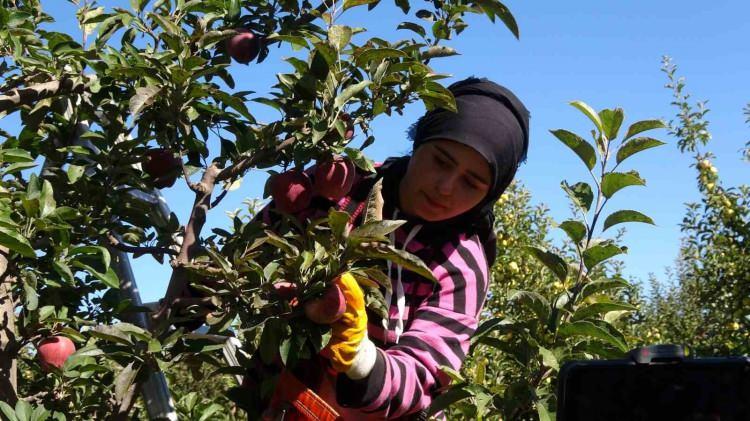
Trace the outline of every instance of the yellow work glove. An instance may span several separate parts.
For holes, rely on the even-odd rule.
[[[341,290],[345,298],[346,304],[345,310],[341,318],[331,324],[331,338],[323,354],[330,358],[332,366],[337,372],[346,373],[351,379],[360,379],[366,377],[374,366],[377,352],[373,343],[367,337],[367,317],[363,292],[354,277],[349,273],[344,273],[336,280],[336,284]]]

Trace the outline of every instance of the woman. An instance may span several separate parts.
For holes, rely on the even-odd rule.
[[[412,155],[388,160],[371,175],[366,175],[357,181],[350,194],[334,205],[356,215],[376,179],[383,180],[384,216],[408,221],[390,236],[395,246],[415,254],[425,262],[438,280],[436,284],[399,267],[388,267],[394,290],[385,296],[390,308],[388,321],[365,311],[361,291],[352,279],[339,281],[347,299],[347,310],[343,319],[332,326],[332,338],[325,352],[332,368],[313,388],[343,419],[413,419],[428,408],[433,399],[448,382],[438,367],[447,366],[458,371],[469,349],[470,338],[475,331],[488,288],[490,267],[495,257],[493,205],[513,179],[519,164],[525,160],[528,147],[528,110],[510,91],[486,79],[469,78],[449,86],[456,99],[458,113],[440,109],[428,112],[413,126],[410,135],[414,143]],[[272,407],[277,411],[289,396],[282,391],[292,389],[287,385],[277,388]]]

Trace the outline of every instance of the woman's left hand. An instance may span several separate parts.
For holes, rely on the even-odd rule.
[[[367,336],[367,317],[363,292],[356,280],[350,273],[343,273],[335,282],[342,292],[346,301],[346,308],[341,318],[331,324],[331,339],[322,354],[330,359],[333,367],[337,372],[346,373],[351,379],[360,379],[366,377],[374,366],[377,352],[374,345]]]

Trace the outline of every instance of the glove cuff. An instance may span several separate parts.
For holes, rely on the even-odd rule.
[[[367,377],[371,372],[375,364],[377,357],[377,350],[373,342],[371,342],[367,336],[365,336],[358,347],[354,360],[351,366],[345,373],[351,380],[358,380]]]

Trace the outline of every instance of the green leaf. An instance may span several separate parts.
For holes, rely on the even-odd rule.
[[[34,287],[25,282],[24,281],[23,285],[25,300],[24,306],[27,310],[32,311],[36,310],[38,306],[38,296]]]
[[[616,138],[624,118],[624,113],[621,108],[617,108],[614,110],[608,109],[604,109],[598,113],[604,129],[604,133],[607,139],[611,140]]]
[[[122,402],[135,379],[138,373],[139,368],[134,368],[135,362],[131,362],[121,371],[120,371],[115,379],[115,397],[118,402]]]
[[[136,93],[129,99],[129,109],[131,116],[136,117],[144,109],[152,104],[161,91],[160,87],[154,86],[147,86],[145,87],[140,87],[136,88]]]
[[[596,152],[592,145],[576,134],[563,129],[549,131],[572,150],[577,154],[587,167],[591,171],[596,164],[597,160],[596,156]]]
[[[16,172],[25,170],[37,166],[37,164],[33,162],[21,162],[12,164],[4,169],[2,173],[3,176],[15,173]]]
[[[606,301],[608,302],[597,302],[578,309],[573,314],[572,320],[583,320],[612,311],[636,311],[636,307],[626,303],[612,302]]]
[[[588,105],[582,101],[575,100],[569,104],[576,108],[588,117],[596,126],[600,133],[604,133],[605,131],[601,120],[598,114]]]
[[[359,66],[364,66],[371,61],[381,61],[388,58],[400,58],[409,56],[403,51],[392,48],[367,48],[357,54],[354,59],[355,63]]]
[[[645,180],[642,179],[636,171],[630,171],[626,173],[614,172],[606,173],[602,179],[601,186],[602,193],[606,198],[610,198],[618,191],[628,186],[639,185],[645,186]]]
[[[23,162],[33,162],[34,158],[30,154],[29,152],[23,149],[10,148],[8,149],[0,149],[0,162],[14,163]]]
[[[607,230],[611,226],[621,223],[630,222],[640,222],[655,225],[653,220],[649,217],[644,214],[634,210],[621,210],[615,212],[608,216],[604,222],[603,231]]]
[[[647,149],[664,145],[665,143],[653,138],[645,137],[638,137],[623,143],[620,147],[616,155],[616,160],[618,164],[625,160],[627,158],[637,153]]]
[[[407,221],[401,220],[385,220],[383,221],[372,221],[359,226],[350,233],[352,240],[360,241],[371,240],[375,239],[376,240],[386,241],[389,234],[397,229]]]
[[[227,275],[233,272],[232,267],[228,260],[211,247],[206,247],[205,250],[213,262],[218,265],[218,266],[222,271],[225,275]]]
[[[625,247],[621,248],[609,241],[604,242],[593,246],[583,252],[584,265],[590,270],[596,265],[616,255],[623,254],[628,250]]]
[[[74,165],[70,164],[67,171],[68,180],[70,184],[73,184],[80,179],[80,178],[84,173],[86,168],[84,166]]]
[[[554,369],[555,371],[559,371],[559,364],[556,357],[552,351],[540,345],[538,347],[539,353],[542,357],[543,361],[543,364],[547,367]]]
[[[425,30],[422,26],[412,22],[401,22],[397,27],[398,30],[403,29],[410,30],[414,32],[423,37],[427,34]]]
[[[368,195],[366,206],[366,211],[363,220],[364,224],[375,221],[381,221],[383,217],[382,212],[384,201],[382,194],[382,178],[380,178],[375,182]]]
[[[597,325],[590,321],[576,321],[571,323],[563,323],[558,330],[558,335],[563,338],[576,337],[586,337],[601,340],[614,346],[624,352],[628,350],[627,344],[620,338],[614,335],[609,331]]]
[[[328,39],[331,44],[335,48],[339,51],[345,48],[349,42],[351,38],[353,32],[351,27],[340,25],[332,25],[328,31]]]
[[[143,10],[150,0],[130,0],[131,6],[135,11],[140,13]]]
[[[581,300],[583,300],[592,295],[600,292],[607,291],[615,289],[631,287],[625,280],[614,278],[614,279],[610,279],[593,281],[584,285],[579,296]]]
[[[429,415],[433,415],[464,399],[471,397],[474,395],[463,387],[453,387],[446,392],[439,395],[433,400],[428,410]]]
[[[662,128],[666,128],[668,127],[663,121],[659,120],[643,120],[635,123],[630,126],[624,139],[626,140],[642,132],[654,129]]]
[[[339,211],[331,210],[328,216],[328,222],[329,226],[334,234],[338,238],[345,238],[345,235],[350,216],[347,212],[343,211]]]
[[[523,249],[533,255],[548,268],[562,281],[566,280],[568,273],[568,266],[564,259],[558,255],[533,246],[528,246]]]
[[[24,257],[31,258],[36,258],[36,254],[28,240],[28,239],[15,230],[0,226],[0,246],[5,246],[10,250],[18,253]]]
[[[431,46],[421,53],[422,59],[430,59],[440,57],[447,57],[456,55],[460,55],[455,48],[450,47],[441,45]]]
[[[508,8],[502,3],[496,0],[478,0],[477,2],[485,13],[494,24],[497,15],[505,25],[518,40],[520,36],[518,25],[514,17]]]
[[[166,17],[156,13],[149,13],[148,16],[161,26],[164,30],[166,32],[169,34],[178,36],[182,34],[182,29],[173,22]]]
[[[97,254],[101,256],[101,262],[104,267],[109,267],[111,262],[111,257],[109,251],[105,247],[99,246],[78,246],[71,249],[68,254],[71,256],[84,255],[97,255]]]
[[[31,415],[31,421],[44,421],[48,419],[50,415],[50,412],[42,405],[35,407]]]
[[[566,181],[562,181],[561,186],[566,193],[567,193],[573,204],[581,208],[584,212],[588,212],[593,201],[593,192],[590,186],[584,182],[580,182],[570,186]]]
[[[550,308],[549,302],[540,294],[533,291],[516,291],[511,293],[508,299],[512,302],[517,302],[534,312],[538,319],[541,320],[546,321],[549,316]]]
[[[0,412],[11,421],[18,421],[18,417],[17,419],[15,412],[15,409],[6,403],[2,401],[0,401]]]
[[[380,243],[361,243],[356,247],[354,252],[359,255],[367,258],[384,259],[388,260],[433,282],[437,282],[435,277],[430,268],[426,266],[422,259],[408,252],[396,248],[392,246]]]
[[[46,178],[43,182],[40,199],[40,215],[43,219],[53,213],[56,207],[56,202],[54,198],[53,189],[51,184]]]
[[[77,260],[74,260],[71,262],[74,267],[77,267],[83,269],[87,271],[92,275],[103,283],[110,288],[119,289],[119,279],[115,271],[111,267],[107,268],[106,272],[100,272],[88,265]]]
[[[349,86],[342,91],[336,98],[334,102],[334,107],[339,109],[345,104],[353,97],[360,93],[373,82],[366,80]]]
[[[586,225],[579,221],[573,220],[567,220],[562,222],[559,226],[569,237],[575,244],[579,244],[585,238],[587,231]]]
[[[75,279],[72,272],[70,268],[66,263],[61,261],[56,260],[52,262],[53,268],[67,283],[72,284],[75,282]]]
[[[351,148],[347,147],[344,151],[348,158],[350,158],[355,165],[360,168],[368,172],[374,172],[375,170],[373,163],[361,150],[355,148]]]
[[[345,0],[344,3],[344,10],[346,10],[350,8],[362,5],[365,5],[378,2],[381,0]]]
[[[32,410],[31,404],[26,401],[20,398],[15,405],[15,413],[19,421],[29,421],[31,416]]]
[[[221,41],[231,37],[238,32],[235,31],[237,30],[229,29],[228,30],[214,31],[209,31],[205,33],[201,36],[197,42],[197,46],[204,49],[213,45]]]
[[[538,413],[539,421],[553,421],[554,419],[550,414],[550,413],[546,407],[546,402],[541,401],[537,401],[535,405]]]
[[[113,326],[107,325],[99,325],[90,330],[91,336],[113,343],[123,345],[129,347],[133,347],[134,345],[128,334]]]

